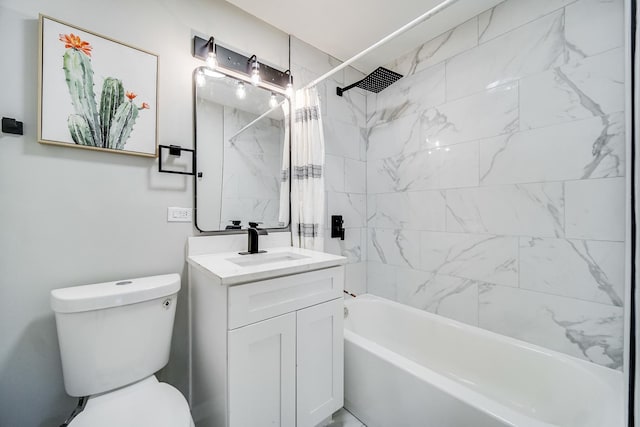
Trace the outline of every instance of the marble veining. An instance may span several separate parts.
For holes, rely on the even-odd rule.
[[[581,0],[567,6],[565,21],[567,46],[568,54],[582,58],[603,52],[613,48],[623,46],[624,40],[624,3],[619,0]]]
[[[407,269],[399,268],[397,272],[397,301],[423,310],[442,315],[470,324],[477,325],[478,307],[478,282],[471,280]]]
[[[516,80],[520,78],[546,70],[564,63],[565,44],[564,35],[564,11],[560,10],[491,40],[446,61],[446,78],[447,100],[455,99]]]
[[[503,85],[429,109],[421,117],[421,141],[429,147],[438,147],[512,132],[519,129],[518,104],[518,87],[517,83]]]
[[[420,268],[438,275],[445,275],[510,286],[518,286],[518,239],[509,236],[482,235],[462,233],[422,232],[421,237],[421,259]]]
[[[492,184],[507,184],[597,178],[622,176],[624,172],[624,153],[625,149],[624,128],[624,116],[620,113],[583,120],[573,121],[553,126],[518,132],[485,140],[479,142],[480,164],[480,182],[485,185]]]
[[[483,43],[518,27],[533,21],[549,13],[558,10],[576,0],[539,0],[533,1],[507,0],[488,10],[482,13],[478,17],[478,35],[479,43]]]
[[[341,255],[347,258],[348,263],[360,263],[363,259],[363,250],[361,234],[363,229],[357,228],[349,228],[345,230],[345,238],[344,240],[327,237],[325,237],[325,246],[324,251],[335,255]]]
[[[520,287],[543,292],[572,297],[622,307],[624,291],[624,244],[620,242],[592,241],[571,239],[524,238],[520,239],[520,262],[521,278]]]
[[[562,183],[543,183],[539,184],[530,184],[447,190],[446,194],[447,202],[447,231],[458,232],[485,233],[511,235],[531,235],[553,237],[564,235],[564,193]]]
[[[623,317],[623,308],[514,288],[482,284],[479,289],[479,325],[487,329],[588,360],[619,370],[623,363],[622,327]]]
[[[468,21],[421,45],[412,51],[400,57],[387,66],[388,68],[405,76],[409,76],[421,71],[429,67],[477,45],[477,18],[475,17]]]
[[[394,120],[385,121],[376,126],[369,128],[367,138],[367,161],[375,160],[400,155],[406,155],[422,149],[421,138],[421,123],[419,115],[414,113]]]
[[[335,215],[342,214],[345,228],[358,227],[366,227],[366,197],[364,194],[344,193],[329,193],[327,198],[328,206],[328,210],[327,215],[329,216],[328,220],[329,220],[331,215]],[[327,225],[331,222],[327,220]]]
[[[521,79],[520,88],[521,124],[523,128],[535,128],[575,120],[597,117],[605,118],[609,115],[624,110],[624,52],[620,47],[582,60],[578,63],[554,68],[548,71]],[[535,101],[541,97],[545,98],[545,103]]]
[[[368,192],[375,193],[413,191],[474,186],[478,184],[478,145],[474,142],[448,147],[438,147],[434,149],[429,149],[406,155],[402,155],[369,162],[367,166],[367,174]]]
[[[278,218],[279,212],[279,200],[275,199],[261,199],[249,197],[238,197],[237,195],[229,198],[223,198],[221,216],[220,229],[224,229],[228,225],[230,225],[232,220],[241,220],[243,225],[247,225],[249,221],[255,221],[256,219],[273,218]],[[285,224],[280,224],[280,226],[285,226]]]
[[[389,229],[369,229],[369,236],[368,255],[370,260],[393,265],[413,268],[417,268],[419,261],[419,242],[412,238],[412,234],[410,231]]]
[[[445,63],[440,63],[418,73],[401,79],[385,90],[377,94],[376,99],[374,113],[369,119],[368,126],[372,127],[380,123],[396,119],[414,113],[421,113],[429,107],[445,103]]]

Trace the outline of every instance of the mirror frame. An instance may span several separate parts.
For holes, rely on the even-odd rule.
[[[202,230],[198,225],[198,182],[197,141],[197,92],[198,86],[196,82],[197,73],[201,70],[208,69],[222,74],[226,77],[241,81],[248,84],[253,85],[248,75],[241,74],[235,71],[220,67],[210,68],[206,66],[195,67],[192,73],[193,124],[193,147],[196,153],[194,166],[194,196],[193,221],[194,227],[199,233],[207,235],[247,234],[247,229],[235,230]],[[290,97],[286,93],[285,89],[267,82],[260,82],[257,86],[283,96],[289,103],[289,165],[291,165],[291,140],[292,136],[291,111],[292,106]],[[289,201],[288,205],[289,209],[289,221],[285,227],[281,227],[263,228],[270,232],[286,232],[291,231],[291,167],[289,167],[289,183],[288,187],[289,191]],[[281,108],[280,104],[272,109]]]

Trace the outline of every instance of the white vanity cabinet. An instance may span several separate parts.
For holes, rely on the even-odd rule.
[[[296,313],[289,313],[230,331],[228,335],[228,358],[229,426],[296,426]]]
[[[343,406],[343,308],[344,266],[340,265],[268,279],[226,286],[200,264],[189,261],[190,287],[190,311],[191,375],[190,400],[193,416],[197,427],[259,427],[263,426],[302,427],[314,427]],[[341,257],[336,257],[336,263],[342,264]]]

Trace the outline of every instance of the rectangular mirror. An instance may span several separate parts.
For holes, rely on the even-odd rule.
[[[283,159],[289,159],[289,145],[284,138],[289,138],[288,123],[289,110],[285,118],[285,109],[290,108],[284,94],[262,87],[253,85],[239,78],[201,67],[194,71],[195,103],[196,172],[195,185],[195,223],[197,229],[204,232],[247,229],[249,222],[259,222],[261,228],[286,228],[289,224],[289,169],[283,170]]]

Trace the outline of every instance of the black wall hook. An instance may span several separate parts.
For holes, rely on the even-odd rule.
[[[20,135],[23,135],[23,123],[12,118],[2,117],[2,132],[5,133]]]

